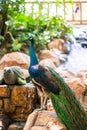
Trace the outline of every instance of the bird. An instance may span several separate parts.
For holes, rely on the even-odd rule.
[[[31,43],[29,50],[30,58],[30,65],[28,69],[28,71],[30,75],[30,77],[32,81],[37,87],[38,91],[40,92],[41,102],[41,109],[46,109],[46,104],[47,98],[50,96],[48,96],[50,92],[51,92],[58,95],[60,90],[57,86],[58,83],[57,82],[51,73],[48,69],[47,67],[44,67],[39,64],[39,61],[37,57],[34,49],[34,45],[35,41],[34,38],[32,38],[30,39]]]
[[[50,93],[50,97],[55,111],[58,117],[59,119],[60,117],[61,122],[66,126],[67,130],[78,130],[76,129],[82,130],[86,130],[87,128],[87,116],[85,112],[83,107],[73,91],[64,80],[55,70],[48,66],[46,67],[44,67],[40,65],[35,52],[34,47],[34,39],[31,40],[30,51],[30,61],[29,72],[32,80],[35,85],[36,83],[38,90],[39,88],[42,92],[43,93],[42,98],[44,98],[44,96],[43,96],[46,92]],[[40,104],[43,106],[41,106],[42,110],[44,108],[43,105],[46,105],[44,104]],[[45,103],[44,101],[43,103]]]

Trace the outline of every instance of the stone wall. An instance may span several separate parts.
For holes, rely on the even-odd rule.
[[[26,85],[0,85],[0,120],[1,118],[3,123],[3,117],[7,115],[9,116],[7,117],[11,117],[11,121],[12,120],[15,122],[21,122],[21,124],[26,121],[29,114],[35,109],[35,106],[36,102],[35,104],[37,97],[36,90],[35,86],[31,83],[27,83]],[[16,125],[9,126],[12,127],[9,129],[17,128],[18,130],[17,126],[18,128],[18,124],[14,124]],[[21,127],[22,127],[23,130],[23,126],[19,125]],[[4,123],[6,119],[7,120],[9,120],[5,118]],[[7,121],[6,122],[7,124]]]

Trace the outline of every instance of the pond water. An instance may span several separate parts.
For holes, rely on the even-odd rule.
[[[72,72],[76,73],[83,69],[87,69],[87,48],[82,48],[80,44],[81,43],[74,43],[76,44],[72,45],[72,49],[69,55],[68,56],[68,61],[67,59],[66,63],[65,63],[60,66],[66,68]]]

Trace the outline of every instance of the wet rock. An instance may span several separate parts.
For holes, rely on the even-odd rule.
[[[48,44],[48,46],[50,49],[54,48],[58,49],[61,53],[66,54],[68,54],[71,50],[71,46],[70,41],[69,43],[67,39],[63,40],[64,39],[54,39],[53,41]]]
[[[66,54],[62,54],[61,51],[60,51],[56,48],[54,48],[50,50],[54,57],[58,58],[60,62],[61,63],[65,63],[63,62],[67,61],[67,55]]]
[[[8,53],[3,56],[0,61],[0,69],[4,69],[4,67],[12,66],[15,65],[13,66],[18,66],[22,68],[23,69],[28,69],[30,61],[29,56],[23,53],[19,52],[11,52],[13,53]]]
[[[50,49],[55,48],[56,48],[62,52],[63,50],[63,48],[64,40],[60,39],[54,39],[53,41],[48,44],[48,46]]]
[[[66,128],[60,121],[57,117],[56,113],[54,112],[44,111],[40,111],[36,110],[31,114],[29,115],[26,123],[23,130],[55,130],[53,129],[58,130],[66,130]]]

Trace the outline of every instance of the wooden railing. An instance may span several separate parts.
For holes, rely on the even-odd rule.
[[[71,3],[67,2],[64,4],[64,12],[67,12],[67,14],[64,14],[65,19],[69,22],[71,22],[77,24],[87,24],[87,1],[84,1],[80,2],[74,2],[73,6],[69,4]],[[68,6],[68,12],[67,10],[66,6],[67,8]]]
[[[43,16],[45,13],[52,16],[54,15],[58,15],[58,14],[65,18],[68,22],[78,24],[87,24],[87,1],[76,2],[76,0],[73,5],[68,2],[66,2],[59,7],[57,6],[56,2],[51,2],[53,1],[49,2],[43,1],[44,2],[40,2],[40,6],[39,7],[37,2],[26,2],[25,4],[27,11],[27,13],[31,13],[32,17],[34,15],[38,15],[35,13],[40,11],[38,10],[41,9],[42,13]]]

